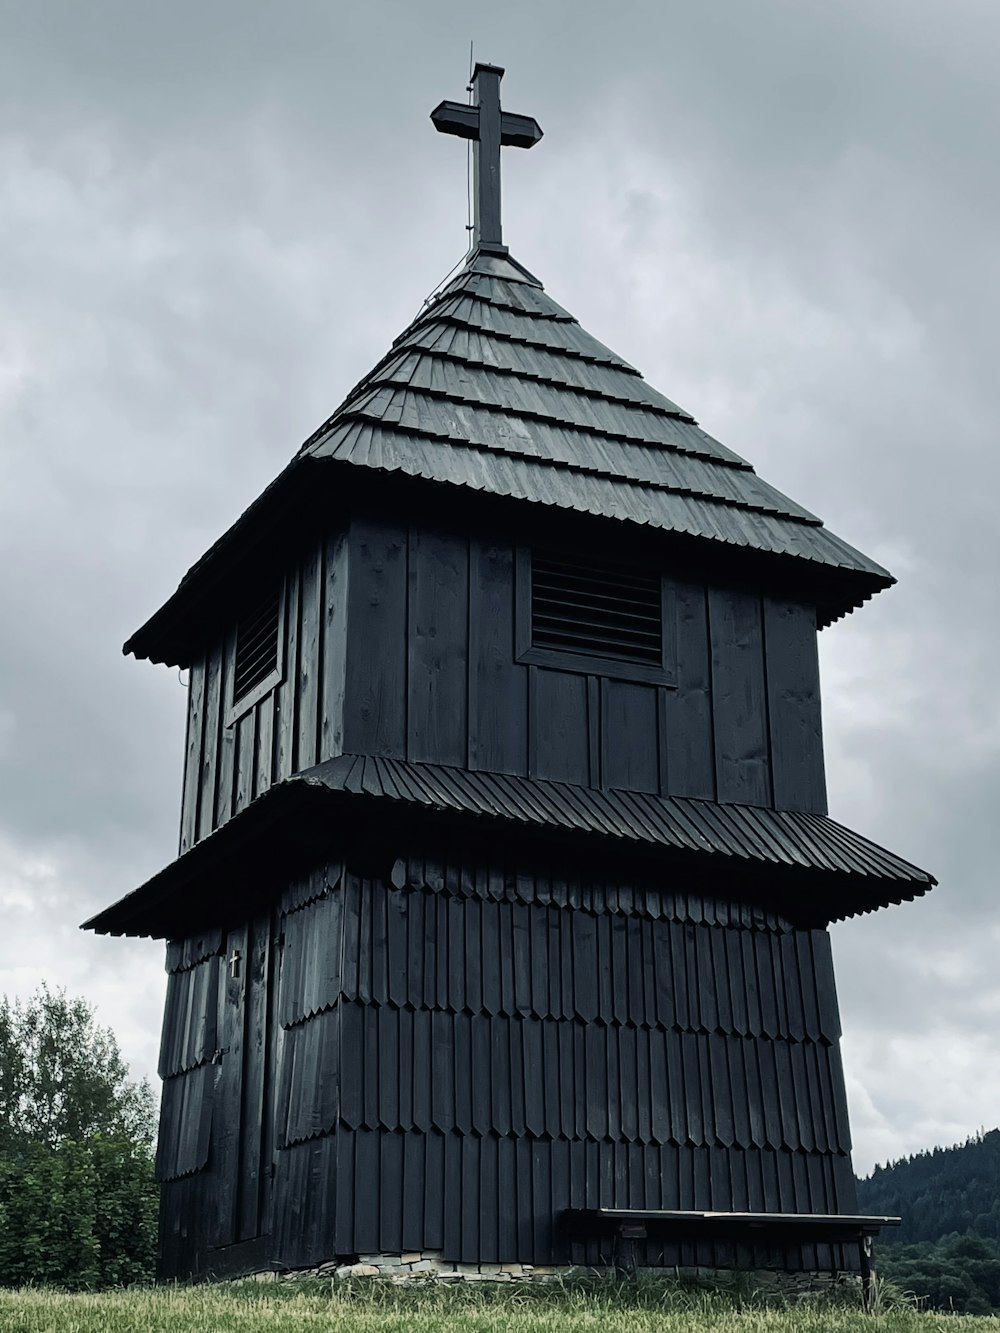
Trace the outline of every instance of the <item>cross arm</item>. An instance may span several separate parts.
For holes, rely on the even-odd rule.
[[[501,113],[501,144],[529,149],[542,138],[543,132],[537,121],[532,117],[505,112]]]
[[[478,107],[446,100],[441,102],[429,115],[437,131],[473,140],[478,139],[479,125],[479,111]]]
[[[479,139],[480,112],[478,107],[451,101],[442,101],[431,113],[430,117],[436,129],[441,132],[472,140]],[[535,118],[506,112],[501,112],[501,145],[530,148],[541,139],[543,133]]]

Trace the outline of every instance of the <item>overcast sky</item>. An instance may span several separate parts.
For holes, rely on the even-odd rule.
[[[160,869],[176,853],[185,695],[176,672],[121,657],[119,647],[379,357],[466,248],[465,146],[434,133],[427,114],[441,98],[464,99],[469,55],[505,66],[504,105],[539,119],[546,137],[533,151],[504,153],[505,240],[559,302],[760,472],[897,575],[900,584],[820,635],[831,814],[939,876],[929,899],[834,927],[857,1169],[996,1125],[1000,1114],[1000,918],[996,874],[1000,795],[998,366],[1000,11],[994,0],[615,0],[363,0],[172,0],[0,0],[0,991],[27,996],[42,978],[94,1000],[139,1074],[155,1070],[163,987],[162,945],[83,935],[77,924]]]

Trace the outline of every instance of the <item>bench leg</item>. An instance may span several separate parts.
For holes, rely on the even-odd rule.
[[[613,1261],[615,1270],[617,1275],[624,1278],[634,1277],[637,1269],[636,1250],[636,1240],[646,1239],[646,1230],[644,1226],[624,1225],[616,1231]]]
[[[866,1234],[859,1237],[859,1253],[862,1284],[863,1302],[864,1309],[869,1313],[873,1311],[874,1299],[873,1270],[872,1261],[872,1237]]]

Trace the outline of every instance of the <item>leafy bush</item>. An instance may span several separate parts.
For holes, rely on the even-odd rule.
[[[152,1280],[155,1256],[157,1189],[153,1177],[154,1104],[149,1084],[132,1082],[111,1031],[96,1026],[91,1005],[43,988],[25,1004],[0,999],[0,1286],[47,1282],[75,1289]]]

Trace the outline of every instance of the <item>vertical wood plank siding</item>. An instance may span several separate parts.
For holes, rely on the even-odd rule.
[[[603,786],[658,793],[660,780],[657,689],[625,681],[603,680],[600,701],[601,749],[602,759],[601,781]]]
[[[181,854],[197,840],[205,718],[206,665],[204,658],[192,663],[189,673],[187,721],[182,798],[182,810],[179,849]]]
[[[591,769],[589,716],[590,703],[587,676],[533,666],[529,669],[529,776],[584,785],[589,785]]]
[[[814,609],[791,601],[669,577],[672,584],[677,659],[675,688],[616,679],[605,674],[520,664],[515,660],[515,549],[494,533],[469,537],[420,526],[355,520],[348,531],[332,535],[287,573],[283,682],[235,725],[226,724],[234,635],[191,668],[180,850],[184,851],[279,779],[339,753],[365,753],[593,785],[799,810],[826,811]]]
[[[769,805],[771,794],[761,597],[752,593],[711,587],[708,596],[717,787],[716,800],[753,805]]]
[[[824,768],[812,758],[822,752],[822,729],[819,683],[818,650],[814,610],[797,603],[775,598],[764,598],[764,637],[767,665],[768,708],[775,807],[797,810],[826,810],[827,804]]]
[[[475,540],[470,542],[469,713],[469,768],[521,775],[528,771],[528,670],[514,661],[514,605],[515,567],[512,548],[509,543]]]
[[[406,749],[408,559],[406,530],[385,524],[356,522],[351,524],[344,742],[345,751],[400,757]]]
[[[345,689],[347,602],[347,535],[335,534],[286,574],[282,683],[234,722],[228,723],[235,635],[231,633],[190,670],[189,713],[180,845],[182,853],[276,783],[342,749],[343,705]]]
[[[409,535],[408,594],[407,754],[413,759],[465,767],[468,748],[468,682],[469,609],[468,544],[431,531],[412,529]]]
[[[446,863],[423,851],[400,860],[384,878],[362,877],[338,861],[276,892],[275,912],[210,939],[173,946],[161,1061],[166,1086],[158,1168],[164,1182],[162,1279],[203,1271],[217,1261],[206,1246],[265,1237],[266,1259],[296,1267],[363,1252],[437,1249],[454,1262],[607,1263],[611,1256],[595,1244],[569,1246],[557,1235],[557,1216],[566,1207],[704,1208],[847,1213],[856,1208],[828,933],[797,929],[769,911],[685,892],[685,886],[606,882],[567,867],[555,879],[538,866],[486,858]],[[732,1246],[685,1248],[649,1243],[637,1258],[650,1265],[733,1263]],[[820,1252],[742,1253],[745,1262],[813,1267],[842,1262],[822,1246]],[[180,1218],[198,1189],[202,1200],[218,1200],[208,1231],[185,1234]],[[232,978],[225,961],[235,947],[245,955],[246,979]],[[227,1048],[218,1065],[210,1061],[216,1045]]]
[[[295,768],[299,770],[313,766],[320,757],[317,752],[320,727],[320,689],[323,667],[322,658],[326,592],[324,564],[325,542],[315,548],[306,558],[300,568],[299,629],[299,646],[297,667],[298,725],[296,729],[297,745]]]
[[[325,564],[326,584],[321,668],[322,690],[318,753],[322,759],[343,752],[344,702],[346,683],[348,612],[349,549],[346,530],[329,535],[327,542]]]

